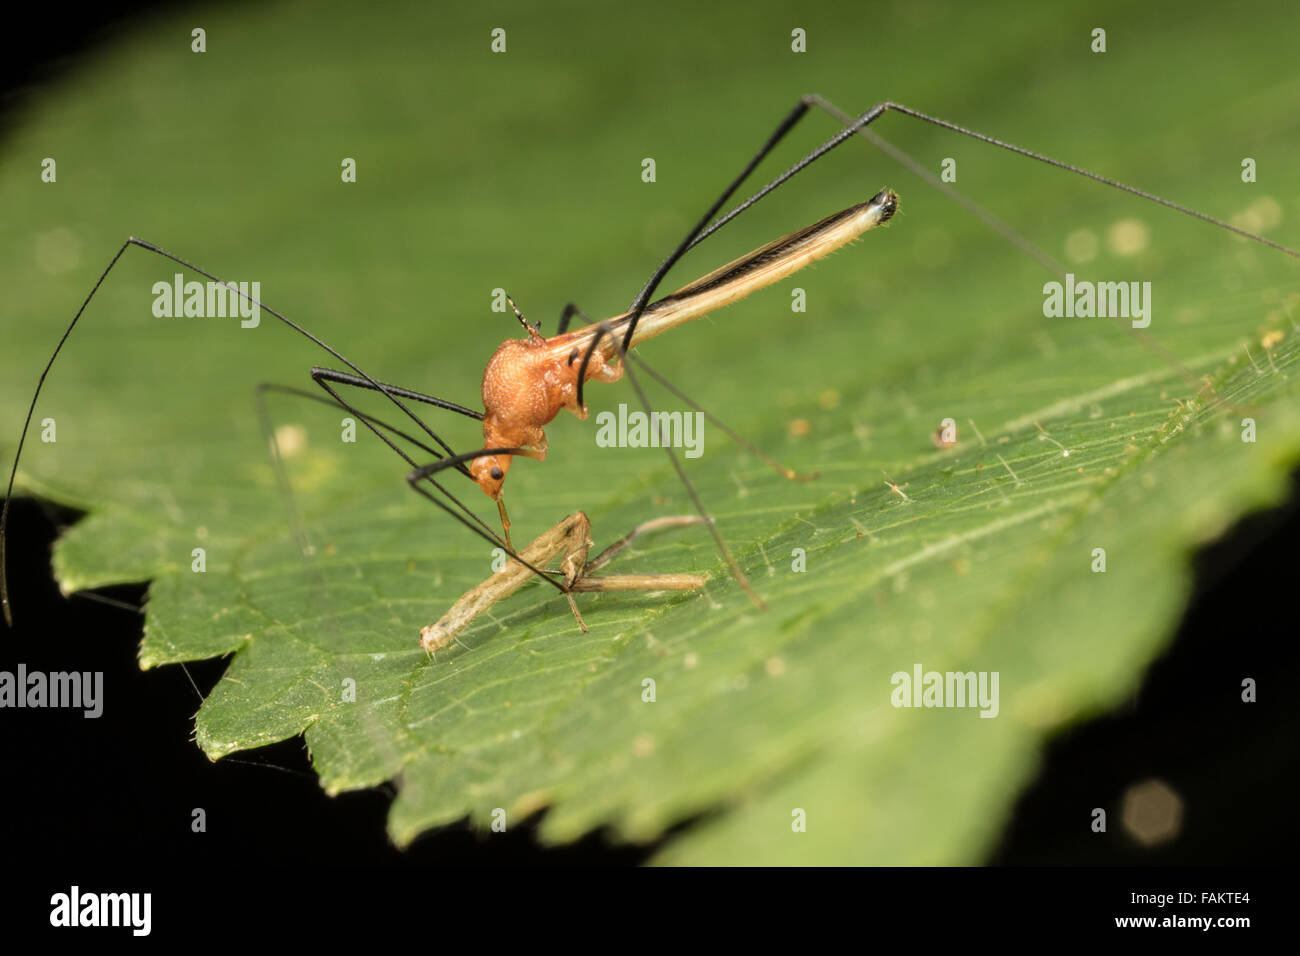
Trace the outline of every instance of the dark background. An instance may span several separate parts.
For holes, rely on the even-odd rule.
[[[0,669],[103,671],[115,691],[112,705],[98,721],[65,711],[7,711],[0,741],[0,767],[6,768],[5,855],[95,866],[124,860],[148,868],[170,864],[209,871],[266,864],[635,864],[649,858],[656,847],[615,846],[598,833],[574,845],[548,849],[537,844],[531,825],[485,836],[458,825],[425,836],[405,853],[390,847],[383,832],[390,795],[380,790],[329,798],[320,790],[299,739],[211,764],[189,739],[199,699],[222,675],[224,660],[188,665],[197,690],[178,667],[143,674],[136,665],[140,614],[82,597],[61,598],[48,571],[50,547],[58,528],[76,520],[76,513],[21,499],[13,507],[8,554],[12,588],[22,599],[23,613],[15,631],[0,630]],[[988,863],[1007,865],[1241,865],[1290,862],[1298,846],[1294,802],[1300,710],[1284,676],[1297,673],[1296,631],[1289,611],[1300,510],[1296,485],[1283,509],[1250,517],[1196,559],[1196,593],[1167,654],[1152,667],[1138,695],[1122,710],[1058,736],[1047,748],[1039,777],[1019,800]],[[0,125],[4,125],[27,82],[56,76],[84,50],[110,40],[134,16],[148,16],[147,3],[130,12],[91,12],[22,30],[8,30],[0,66]],[[1154,775],[1181,794],[1186,808],[1181,836],[1169,844],[1144,850],[1124,834],[1119,824],[1120,797],[1127,787]],[[1232,692],[1238,674],[1259,679],[1259,703],[1245,707]],[[196,835],[176,807],[205,807],[209,831]],[[1094,835],[1085,826],[1092,806],[1108,809],[1110,832]],[[114,600],[139,607],[144,586],[103,592]]]

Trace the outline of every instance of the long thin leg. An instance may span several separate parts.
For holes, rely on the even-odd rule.
[[[893,111],[1064,170],[1161,205],[1300,259],[1300,252],[1264,237],[1155,194],[959,125],[889,101],[878,104],[856,118],[802,159],[784,171],[730,211],[716,220],[711,219],[749,175],[813,105],[828,110],[828,104],[817,94],[809,94],[790,112],[756,154],[650,277],[629,307],[629,319],[623,339],[623,353],[630,345],[638,322],[663,278],[685,253],[734,219],[811,164],[863,130],[886,112]],[[584,357],[584,368],[599,339],[594,338]],[[582,405],[584,381],[579,376],[577,402]]]
[[[566,331],[572,319],[575,315],[579,317],[587,324],[591,324],[592,320],[574,303],[571,302],[566,304],[561,314],[556,335],[562,334]]]
[[[0,509],[0,607],[8,624],[12,626],[12,610],[8,594],[5,553],[5,535],[15,480],[30,423],[45,381],[60,352],[106,278],[129,247],[136,246],[152,252],[212,281],[231,289],[247,302],[266,312],[314,343],[353,371],[372,388],[382,393],[405,414],[441,445],[441,439],[393,393],[327,343],[276,310],[210,272],[145,240],[132,236],[121,245],[98,278],[59,340],[39,378],[30,403],[14,456],[3,505]],[[393,444],[367,421],[367,425],[388,443]],[[467,526],[473,526],[456,515]]]
[[[800,473],[783,465],[750,442],[688,396],[665,377],[653,369],[635,353],[628,353],[628,357],[661,385],[682,401],[701,413],[710,422],[725,433],[735,442],[766,463],[784,478],[799,481],[809,481],[820,477],[821,472]]]
[[[1069,172],[1161,205],[1274,249],[1299,260],[1300,252],[1259,235],[1160,196],[1062,161],[896,103],[886,101],[875,106],[855,119],[815,150],[775,178],[743,202],[699,232],[689,246],[700,243],[812,163],[876,120],[887,111],[894,111],[902,114]],[[822,105],[826,101],[812,93],[800,101],[807,106]]]
[[[678,456],[669,443],[661,440],[661,445],[664,449],[697,511],[702,518],[719,552],[728,566],[732,576],[754,605],[761,610],[766,610],[766,604],[755,592],[722,538],[697,491],[688,477]],[[624,370],[647,414],[653,416],[653,409],[639,379],[629,363],[624,362]],[[620,362],[627,354],[620,348]]]
[[[260,382],[254,390],[264,434],[267,440],[278,482],[289,510],[301,553],[305,556],[312,553],[283,464],[283,459],[275,435],[265,397],[266,393],[273,392],[301,398],[333,408],[347,408],[346,404],[295,387]],[[431,475],[441,469],[437,463],[417,469],[406,477],[411,488],[445,509],[445,505],[419,485],[420,480],[427,480],[449,497],[448,493],[432,480]],[[378,418],[353,410],[352,414],[365,418],[372,424],[396,435],[436,457],[440,454],[420,440]],[[580,624],[586,630],[569,589],[553,580],[547,571],[537,568],[536,563],[512,553],[512,557],[516,558],[525,570],[545,579],[565,594]],[[454,467],[455,463],[447,462],[441,467]],[[342,383],[351,384],[345,375]]]
[[[385,383],[372,383],[369,379],[330,369],[316,366],[311,369],[311,377],[324,379],[333,382],[385,393],[427,404],[472,418],[478,421],[483,421],[484,414],[453,402],[432,396],[407,388]]]
[[[721,228],[798,173],[888,112],[893,111],[1055,167],[1153,202],[1300,259],[1300,252],[1259,235],[1160,196],[1039,153],[890,101],[879,103],[855,119],[798,162],[787,169],[725,215],[710,222],[719,209],[763,159],[814,104],[825,109],[825,102],[819,95],[805,95],[754,157],[686,237],[655,271],[629,307],[631,317],[624,337],[625,349],[631,342],[636,323],[665,275],[687,251]]]
[[[850,137],[861,127],[873,121],[886,109],[885,105],[879,105],[828,140],[820,147],[719,220],[712,219],[739,187],[810,109],[813,101],[805,95],[781,122],[773,133],[676,247],[652,274],[629,306],[629,318],[620,351],[620,358],[630,348],[636,327],[652,296],[664,277],[686,252],[799,171]],[[600,340],[597,336],[588,347],[581,366],[585,369]],[[577,404],[583,407],[584,375],[580,374],[577,383]]]
[[[1065,266],[981,205],[941,179],[913,157],[868,128],[859,128],[858,135],[896,162],[908,169],[927,184],[964,208],[1007,241],[1038,262],[1055,275],[1063,276],[1067,270]],[[854,117],[820,95],[810,94],[804,98],[844,126],[852,124]]]
[[[268,443],[277,480],[296,527],[298,523],[296,503],[284,471],[282,458],[265,399],[266,392],[284,394],[303,399],[332,408],[342,409],[361,418],[374,426],[398,437],[434,457],[440,457],[442,453],[415,436],[381,419],[348,407],[331,398],[294,387],[272,383],[260,383],[255,386],[255,398],[264,435]],[[488,533],[496,533],[437,481],[428,480],[443,495],[455,503]],[[298,533],[301,550],[306,548],[305,534]],[[398,391],[408,390],[393,387]],[[408,463],[414,460],[407,457]]]
[[[387,390],[389,394],[400,396],[423,402],[448,410],[455,411],[481,421],[483,415],[448,401],[425,395],[406,388],[383,385],[382,390]],[[363,379],[333,370],[320,367],[313,367],[310,373],[313,380],[321,387],[335,396],[333,389],[326,388],[323,383],[329,382],[378,391]],[[425,427],[425,429],[448,455],[455,455],[454,450],[438,436]],[[360,415],[352,405],[344,403],[339,406]],[[459,470],[468,477],[470,472],[462,466]]]
[[[132,243],[129,238],[117,251],[90,291],[57,344],[39,379],[26,415],[15,453],[3,506],[0,510],[0,602],[7,625],[14,626],[8,592],[5,556],[5,537],[14,483],[25,440],[39,395],[46,379],[57,357],[80,318],[109,273]]]
[[[608,564],[640,536],[665,528],[680,527],[702,523],[704,519],[697,515],[685,515],[681,516],[665,516],[645,521],[602,551],[593,559],[587,562],[581,573],[585,576],[591,574]]]
[[[420,479],[427,476],[416,474],[421,470],[418,468],[406,476],[406,480],[411,489],[432,502],[451,515],[457,516],[446,503],[436,496],[432,494],[419,483]],[[500,546],[504,547],[510,557],[517,561],[540,578],[564,594],[568,593],[564,585],[556,581],[542,570],[530,563],[502,542]]]
[[[346,410],[345,406],[341,406],[327,397],[292,386],[264,382],[256,384],[255,389],[258,393],[270,392],[289,395],[329,407]],[[375,416],[360,412],[361,417],[417,447],[426,453],[438,458],[443,453],[431,447],[420,439]],[[451,454],[455,454],[450,449],[446,449]]]
[[[606,564],[638,536],[662,528],[698,523],[701,519],[694,516],[660,518],[645,522],[604,551],[592,562],[585,562],[591,544],[589,520],[584,513],[578,512],[563,519],[522,550],[520,554],[533,564],[544,565],[559,557],[565,585],[563,589],[579,627],[584,633],[588,631],[572,595],[579,592],[690,590],[703,586],[707,579],[704,575],[684,573],[675,574],[594,576],[590,573]],[[467,592],[435,623],[420,629],[420,645],[429,655],[448,645],[479,615],[520,589],[529,579],[522,569],[507,566]]]
[[[149,250],[211,280],[229,287],[247,301],[270,314],[320,347],[351,369],[373,389],[382,393],[407,416],[421,427],[428,435],[441,443],[436,434],[416,415],[398,397],[335,349],[313,334],[274,309],[268,306],[209,272],[153,244],[131,236],[124,245],[136,245]],[[80,317],[80,310],[73,323]],[[89,295],[81,310],[89,301]],[[109,268],[116,262],[116,256]]]
[[[623,340],[623,352],[630,347],[635,326],[655,290],[666,274],[697,240],[720,209],[760,163],[779,143],[808,111],[811,105],[806,98],[801,98],[800,102],[782,121],[756,154],[714,202],[686,236],[661,264],[636,296],[628,310],[632,315]],[[833,148],[836,142],[822,147],[823,152]],[[851,135],[844,131],[840,135]]]
[[[435,469],[420,477],[427,477],[430,483],[447,499],[454,505],[455,509],[421,489],[424,494],[468,528],[493,545],[502,547],[514,557],[514,551],[508,541],[504,541],[471,510],[444,487],[431,479],[431,475],[439,469]],[[339,394],[326,379],[313,376],[313,381],[331,396],[335,403],[357,417],[391,449],[413,468],[420,468],[419,464],[379,428],[363,413]],[[441,459],[444,467],[457,467],[463,470],[463,463],[477,457],[479,452],[466,455],[452,455]],[[520,450],[513,448],[512,453]]]
[[[820,476],[820,472],[800,473],[783,465],[744,438],[707,410],[684,393],[664,376],[653,369],[642,359],[634,353],[628,356],[662,386],[671,392],[679,399],[704,415],[706,419],[736,442],[766,463],[786,479],[803,481],[812,480]],[[592,324],[592,320],[575,304],[571,302],[564,307],[561,315],[557,334],[563,334],[574,316],[579,317],[586,324]]]
[[[432,478],[433,474],[448,468],[454,468],[467,477],[473,477],[464,465],[482,455],[503,453],[533,456],[532,450],[522,448],[490,449],[458,455],[435,435],[435,439],[448,454],[444,456],[420,442],[415,443],[440,460],[435,464],[420,466],[376,426],[384,423],[365,415],[345,400],[327,383],[332,381],[350,385],[358,384],[352,376],[317,367],[312,370],[313,380],[332,397],[334,403],[361,418],[371,430],[415,469],[407,477],[408,484],[424,496],[433,500],[477,534],[505,550],[510,556],[519,560],[532,570],[538,570],[519,559],[511,540],[509,516],[502,497],[496,498],[504,540],[452,493]],[[455,404],[405,389],[398,389],[412,397],[443,407]],[[418,485],[424,479],[461,513],[453,511]],[[478,420],[483,416],[459,406],[454,408]],[[410,436],[397,432],[410,441]],[[520,315],[521,323],[528,324]]]
[[[929,185],[968,211],[992,230],[1033,259],[1058,278],[1065,278],[1067,267],[981,205],[941,179],[909,155],[881,137],[871,129],[863,127],[857,130],[859,136],[911,171]],[[1191,390],[1199,392],[1202,381],[1164,346],[1141,329],[1128,328],[1126,319],[1111,317],[1113,321],[1136,339],[1141,346],[1149,351],[1185,381]],[[852,116],[821,96],[811,93],[804,98],[844,125],[854,123]]]
[[[435,462],[422,465],[416,465],[409,476],[415,480],[422,480],[450,467],[454,467],[482,456],[505,455],[526,455],[528,450],[520,447],[493,447],[443,458]]]
[[[661,440],[660,445],[668,456],[679,478],[710,533],[721,556],[727,564],[732,576],[757,608],[765,609],[766,605],[756,593],[723,540],[692,482],[688,478],[678,457],[668,442]],[[646,394],[630,364],[625,361],[627,354],[620,340],[618,344],[618,358],[647,415],[653,416],[653,409]],[[609,322],[601,322],[579,368],[577,379],[580,386],[586,375],[587,367],[601,339],[614,334]],[[579,408],[583,406],[579,397]]]
[[[326,369],[312,368],[313,379],[331,397],[325,398],[288,386],[264,384],[259,389],[290,394],[344,410],[359,418],[412,468],[421,469],[415,460],[392,441],[384,432],[391,432],[440,460],[439,466],[428,466],[414,480],[426,480],[461,513],[451,512],[456,519],[493,544],[502,548],[514,558],[516,554],[508,534],[509,522],[503,505],[498,501],[503,529],[506,535],[504,540],[474,512],[444,486],[431,477],[437,472],[450,467],[470,476],[463,464],[479,456],[480,452],[459,455],[439,440],[448,456],[444,458],[441,453],[415,437],[376,417],[362,412],[344,399],[326,383],[335,382],[366,388],[366,384],[354,381],[352,376]],[[285,494],[292,498],[279,459],[279,453],[263,406],[264,429],[270,440],[278,479]],[[398,386],[386,386],[411,398],[442,407],[454,404]],[[482,418],[479,414],[465,410],[471,417]],[[526,454],[526,450],[514,449],[514,453]],[[435,502],[448,511],[441,501]],[[418,488],[427,497],[433,497]]]
[[[1033,159],[1157,203],[1275,249],[1295,258],[1300,258],[1300,252],[1185,206],[1070,164],[889,101],[877,104],[847,125],[806,156],[719,219],[712,219],[739,186],[813,105],[825,106],[820,97],[807,94],[784,119],[756,154],[650,277],[629,307],[629,321],[618,351],[619,360],[623,361],[632,341],[636,326],[663,278],[688,250],[728,223],[792,177],[891,110]],[[585,370],[607,328],[603,324],[583,356],[577,383],[577,403],[582,408]],[[664,448],[703,515],[703,508],[671,448]],[[753,596],[726,548],[710,524],[719,547],[740,583]],[[624,366],[648,413],[650,407],[630,368],[625,361]]]
[[[484,448],[474,452],[455,455],[429,464],[415,466],[405,479],[411,488],[452,514],[450,507],[432,495],[420,485],[420,481],[427,480],[441,489],[432,479],[433,475],[448,468],[456,467],[481,456],[526,454],[528,450],[520,448],[498,447],[494,448]],[[502,544],[509,555],[562,592],[568,593],[564,586],[555,581],[544,572],[520,556],[510,545],[508,538],[508,529],[509,525],[503,506],[501,512],[503,526],[507,534],[507,540]]]
[[[689,249],[703,238],[703,232],[711,219],[753,170],[807,112],[810,104],[805,97],[786,117],[756,155],[714,203],[687,236],[664,261],[643,287],[629,308],[631,315],[627,330],[619,346],[619,358],[648,415],[652,410],[647,397],[626,359],[635,328],[653,293],[669,270]],[[705,521],[719,551],[728,565],[733,577],[758,608],[765,609],[766,605],[754,591],[721,537],[676,454],[667,443],[661,443],[700,515]],[[587,364],[598,346],[602,332],[609,332],[608,326],[603,323],[582,361],[578,378],[577,404],[582,407],[582,392]],[[668,384],[644,364],[639,363],[663,384]],[[823,147],[823,153],[839,143],[833,142]],[[748,204],[757,201],[758,197],[750,200]],[[712,231],[721,227],[715,224]],[[738,439],[728,428],[729,434]],[[815,156],[804,161],[811,162]]]

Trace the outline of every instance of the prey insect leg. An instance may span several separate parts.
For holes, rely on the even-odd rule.
[[[616,557],[630,546],[632,542],[643,535],[666,528],[683,527],[702,523],[704,519],[697,515],[685,515],[683,516],[663,516],[645,521],[602,551],[597,557],[587,562],[584,569],[584,575],[588,576],[607,565]]]
[[[565,518],[545,532],[520,552],[521,559],[541,567],[559,556],[563,584],[556,583],[565,592],[579,626],[584,633],[588,630],[572,597],[575,592],[692,590],[702,586],[708,578],[703,575],[687,574],[592,576],[591,572],[607,564],[640,535],[664,528],[699,523],[702,519],[696,516],[672,516],[646,521],[588,563],[587,555],[591,546],[590,523],[585,513],[578,512]],[[420,645],[429,655],[447,646],[480,614],[517,591],[530,579],[524,568],[511,563],[465,594],[435,623],[421,629]]]

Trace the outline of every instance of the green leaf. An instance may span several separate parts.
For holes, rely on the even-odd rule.
[[[54,566],[64,590],[150,581],[142,667],[234,654],[197,718],[197,743],[213,758],[303,734],[328,792],[398,783],[388,831],[397,844],[466,815],[478,826],[547,808],[542,836],[561,842],[606,825],[619,839],[650,840],[690,817],[705,818],[664,845],[658,860],[675,863],[971,863],[982,859],[1050,733],[1122,703],[1167,642],[1189,592],[1189,556],[1247,512],[1277,502],[1300,455],[1295,268],[1286,258],[1170,211],[894,115],[873,127],[933,171],[955,158],[958,188],[1083,279],[1152,282],[1153,322],[1144,332],[1101,319],[1044,318],[1042,265],[867,145],[849,143],[691,254],[672,286],[890,185],[903,196],[895,222],[789,282],[644,347],[645,359],[760,447],[819,480],[790,483],[707,426],[703,456],[685,465],[768,610],[749,604],[698,527],[640,539],[610,572],[707,571],[701,593],[581,595],[585,635],[553,589],[533,583],[474,622],[457,647],[427,659],[417,634],[491,571],[491,548],[404,488],[406,466],[364,431],[342,442],[342,413],[280,395],[269,400],[276,424],[307,440],[287,461],[294,507],[280,496],[259,429],[252,385],[265,379],[310,388],[307,369],[334,361],[265,314],[255,330],[228,319],[155,319],[152,287],[178,270],[136,248],[110,274],[51,374],[34,420],[55,419],[57,442],[29,435],[18,486],[90,512],[59,541]],[[1296,246],[1294,88],[1272,79],[1270,64],[1290,61],[1285,21],[1246,21],[1225,33],[1208,3],[1173,24],[1117,4],[1130,41],[1091,55],[1084,26],[1063,37],[1050,12],[954,8],[942,22],[900,22],[873,39],[842,26],[858,8],[806,15],[810,53],[792,54],[783,7],[767,3],[741,17],[670,4],[631,32],[616,12],[503,10],[509,52],[493,56],[483,18],[413,5],[400,28],[346,5],[309,16],[289,8],[208,11],[209,53],[189,53],[189,20],[155,20],[30,100],[0,159],[0,269],[9,303],[0,397],[7,464],[33,382],[67,321],[128,233],[144,237],[231,280],[261,282],[261,296],[379,378],[474,406],[483,363],[518,324],[489,308],[500,286],[547,332],[567,300],[593,315],[613,315],[801,94],[815,88],[851,111],[888,97],[1186,202]],[[582,508],[601,547],[650,517],[692,510],[661,451],[597,447],[594,424],[565,415],[550,427],[551,458],[517,463],[506,492],[518,543]],[[999,673],[998,711],[893,707],[893,674],[923,670]],[[813,113],[767,167],[774,173],[837,128]],[[428,420],[459,450],[479,447],[475,422],[436,414]],[[593,413],[636,402],[627,385],[591,387]],[[959,444],[938,449],[930,437],[944,417],[956,421]],[[493,524],[493,505],[463,480],[456,491]],[[1258,161],[1259,183],[1240,182],[1242,157]],[[57,159],[58,182],[39,182],[41,158]],[[358,182],[339,181],[344,157],[357,160]],[[807,312],[791,313],[791,288],[807,291]],[[657,183],[640,181],[645,156],[656,159]],[[806,811],[807,833],[791,833],[794,810]]]

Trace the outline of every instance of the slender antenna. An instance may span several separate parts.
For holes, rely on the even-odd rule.
[[[517,307],[512,297],[507,293],[506,298],[512,310],[519,321],[528,332],[533,339],[540,341],[544,340],[540,332],[540,324],[534,324],[529,322]]]

